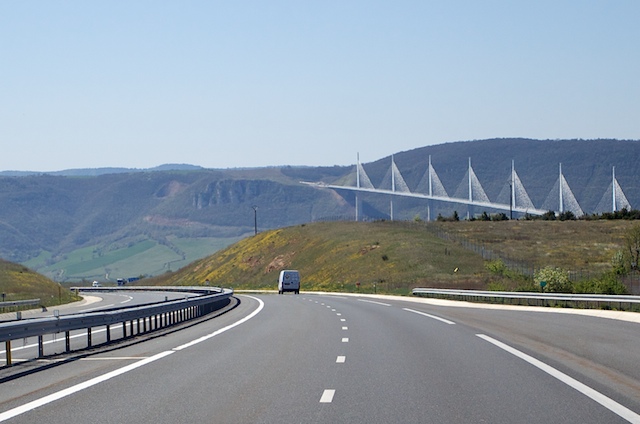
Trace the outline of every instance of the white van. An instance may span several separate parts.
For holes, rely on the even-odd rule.
[[[278,284],[278,291],[280,295],[288,291],[292,291],[296,294],[299,294],[300,286],[300,278],[298,270],[282,270],[279,275]]]

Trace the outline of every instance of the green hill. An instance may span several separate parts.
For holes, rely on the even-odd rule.
[[[301,272],[304,290],[322,290],[376,292],[408,294],[413,287],[428,287],[485,289],[499,278],[488,271],[480,252],[483,248],[493,253],[495,258],[502,257],[526,267],[539,268],[549,265],[558,266],[570,271],[580,270],[586,276],[596,276],[610,269],[610,262],[614,253],[621,248],[625,232],[635,223],[631,221],[574,221],[568,222],[526,221],[426,223],[381,221],[377,222],[338,222],[301,225],[264,232],[241,241],[178,271],[144,282],[148,284],[202,285],[208,279],[211,285],[247,289],[275,289],[278,272],[283,269],[297,269]],[[513,289],[517,282],[507,282]]]
[[[66,303],[77,300],[74,294],[57,283],[39,274],[34,272],[22,265],[9,262],[0,259],[0,290],[5,296],[5,301],[11,301],[40,298],[41,305],[48,306],[56,305]]]

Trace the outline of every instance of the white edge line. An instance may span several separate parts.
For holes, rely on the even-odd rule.
[[[632,423],[636,423],[640,422],[640,415],[634,412],[610,398],[588,386],[539,360],[497,340],[482,334],[477,334],[477,336],[488,342],[525,361],[536,367],[571,387],[600,404],[614,413]]]
[[[403,310],[421,315],[437,320],[443,322],[447,324],[453,325],[456,323],[454,322],[437,316],[407,308],[403,308]]]
[[[222,333],[243,323],[252,318],[260,312],[264,306],[264,302],[257,298],[250,296],[246,296],[259,301],[259,307],[248,316],[236,322],[213,333],[167,351],[162,352],[134,363],[70,387],[4,412],[0,414],[0,422],[4,421],[44,405],[55,401],[100,383],[165,357],[177,351],[181,350]]]
[[[182,345],[179,346],[172,349],[174,351],[179,351],[209,339],[227,331],[249,320],[258,314],[262,310],[264,306],[264,302],[260,299],[256,298],[252,296],[246,296],[255,300],[259,303],[259,307],[250,314],[244,318],[234,323],[220,329],[214,332]]]
[[[80,310],[77,312],[81,313],[93,311],[95,310],[106,309],[110,307],[115,306],[115,304],[107,304],[109,305],[99,306],[97,307]]]
[[[118,369],[78,384],[36,400],[30,402],[2,413],[0,413],[0,422],[7,420],[44,405],[55,401],[85,389],[142,366],[165,357],[173,353],[173,351],[165,351],[155,355]]]
[[[356,299],[359,301],[363,302],[376,304],[389,307],[392,305],[386,303],[375,301],[368,300],[362,299]]]

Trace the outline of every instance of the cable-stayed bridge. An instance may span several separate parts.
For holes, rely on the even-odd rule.
[[[351,181],[355,180],[355,185],[335,185],[318,182],[300,182],[308,185],[337,190],[347,190],[365,193],[375,193],[391,196],[390,207],[390,216],[393,221],[393,197],[397,196],[423,199],[427,200],[427,220],[431,220],[430,213],[431,201],[459,204],[482,209],[509,211],[512,218],[513,212],[532,215],[542,215],[550,211],[560,214],[570,212],[579,217],[585,214],[572,192],[562,172],[562,164],[559,164],[559,176],[541,208],[536,208],[530,198],[515,169],[513,160],[509,177],[495,201],[491,201],[485,192],[471,165],[471,158],[469,158],[468,168],[461,182],[452,197],[448,194],[432,164],[430,155],[427,169],[419,183],[413,191],[409,188],[391,155],[391,164],[378,187],[374,187],[358,157],[354,172],[351,176]],[[597,207],[595,212],[614,212],[625,208],[629,210],[631,206],[615,177],[615,166],[612,170],[612,181]],[[356,221],[359,214],[357,193],[356,194]]]

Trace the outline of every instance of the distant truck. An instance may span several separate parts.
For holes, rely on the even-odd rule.
[[[286,292],[294,292],[295,294],[299,294],[300,286],[300,276],[298,270],[282,270],[279,275],[278,284],[278,293],[282,294]]]
[[[128,283],[140,280],[140,277],[130,277],[128,278],[118,278],[117,280],[117,284],[118,286],[122,286]]]

